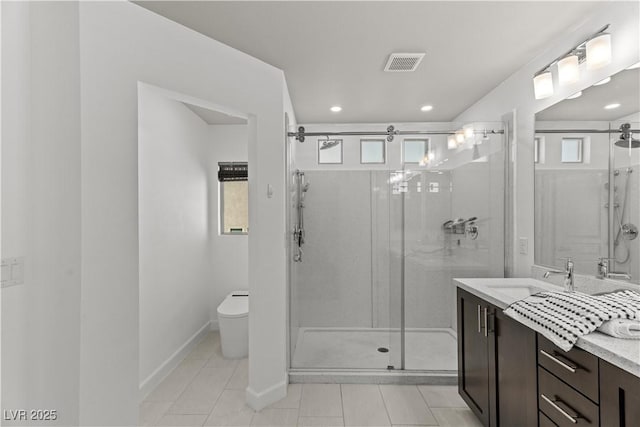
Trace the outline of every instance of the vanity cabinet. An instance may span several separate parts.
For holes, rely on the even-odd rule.
[[[538,425],[536,371],[536,339],[535,332],[503,314],[502,310],[477,297],[470,293],[458,288],[457,294],[458,316],[458,341],[459,393],[485,426],[524,427],[533,427]]]
[[[485,427],[550,427],[577,426],[632,427],[640,426],[640,378],[633,375],[578,347],[566,352],[541,335],[504,314],[501,309],[461,288],[457,288],[458,370],[458,381],[459,393]]]
[[[602,427],[625,427],[640,426],[640,378],[636,377],[605,361],[600,360],[600,415]]]

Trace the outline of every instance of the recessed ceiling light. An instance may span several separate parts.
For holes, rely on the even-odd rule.
[[[421,111],[425,112],[430,111],[433,109],[433,106],[429,105],[425,105],[421,107]]]
[[[342,107],[338,106],[333,106],[329,109],[333,112],[337,112],[335,113],[342,111]]]
[[[611,81],[611,77],[608,77],[594,84],[593,86],[596,86],[603,85]]]
[[[567,97],[566,99],[575,99],[581,96],[582,95],[582,91],[579,91],[572,95]]]
[[[627,70],[631,70],[635,69],[640,68],[640,61],[627,68]]]
[[[620,104],[618,103],[613,103],[605,106],[604,109],[611,110],[609,109],[614,109],[620,107]]]

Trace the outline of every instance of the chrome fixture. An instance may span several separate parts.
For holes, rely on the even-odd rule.
[[[294,256],[294,262],[301,262],[303,253],[302,248],[305,241],[304,219],[303,218],[304,201],[305,195],[309,188],[310,184],[305,182],[305,173],[299,170],[295,170],[296,198],[297,222],[293,231],[293,236],[296,247],[296,253]]]
[[[327,139],[331,136],[386,136],[386,139],[389,143],[393,141],[395,136],[414,135],[456,135],[457,131],[403,131],[395,129],[394,125],[389,125],[385,131],[355,131],[333,132],[307,132],[303,126],[299,126],[297,132],[287,132],[288,137],[295,137],[296,140],[300,142],[304,142],[306,137],[315,136],[326,137]],[[504,130],[499,130],[487,129],[482,131],[473,131],[474,134],[489,135],[504,134]],[[464,135],[462,135],[462,140],[464,140]]]
[[[619,130],[621,133],[618,140],[614,144],[619,147],[628,148],[640,148],[640,139],[634,138],[632,132],[630,123],[625,123],[620,126]]]
[[[462,234],[469,238],[473,240],[477,239],[478,235],[478,227],[476,224],[477,217],[472,217],[466,220],[462,218],[456,218],[452,220],[448,220],[442,224],[442,228],[446,234],[453,234],[455,235]]]
[[[555,270],[550,270],[544,273],[543,277],[546,278],[553,274],[561,274],[565,276],[564,287],[565,291],[570,292],[575,292],[574,275],[574,263],[571,258],[565,258],[565,271]]]
[[[551,69],[554,65],[557,65],[558,73],[558,80],[560,84],[571,84],[577,82],[580,77],[580,64],[585,62],[589,70],[601,68],[611,62],[611,35],[605,31],[610,27],[607,25],[577,45],[564,54],[558,57],[534,74],[533,80],[534,86],[534,94],[536,99],[543,99],[552,96],[554,92],[553,81]]]
[[[610,261],[616,262],[614,258],[599,258],[597,266],[597,278],[602,279],[615,279],[630,280],[633,278],[628,273],[620,272],[614,272],[610,271]]]
[[[317,141],[322,143],[320,147],[318,148],[321,150],[325,150],[333,147],[341,143],[343,139],[330,139],[327,135],[326,139],[320,139]]]

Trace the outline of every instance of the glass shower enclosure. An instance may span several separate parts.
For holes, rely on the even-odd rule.
[[[502,277],[504,273],[504,203],[505,159],[503,125],[495,122],[470,124],[442,123],[397,125],[407,135],[396,135],[391,142],[384,137],[340,135],[340,143],[330,137],[307,137],[304,143],[290,138],[292,163],[289,175],[291,244],[289,321],[290,365],[292,372],[317,371],[352,372],[362,371],[455,373],[457,369],[455,286],[452,279],[456,277]],[[383,152],[371,154],[369,141],[377,141]],[[320,132],[319,125],[306,130]],[[329,148],[333,154],[322,153]]]

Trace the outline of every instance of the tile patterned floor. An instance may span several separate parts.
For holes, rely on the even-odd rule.
[[[245,404],[245,390],[248,380],[248,360],[227,360],[222,357],[218,333],[212,332],[205,337],[186,358],[140,405],[139,426],[315,426],[413,426],[481,427],[480,423],[458,394],[456,386],[427,386],[336,384],[290,384],[287,397],[257,413]]]

